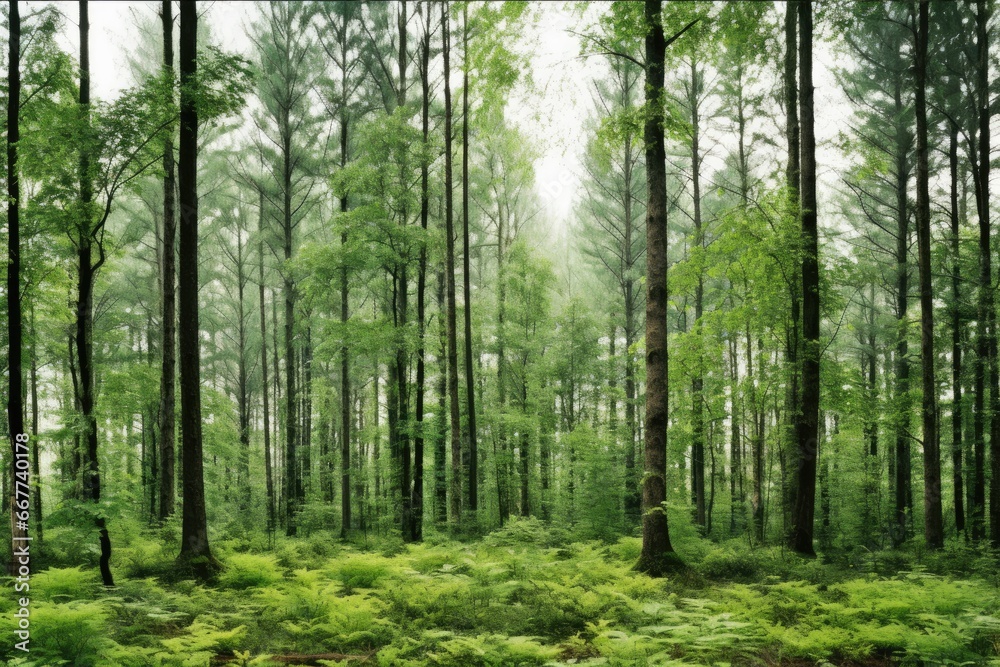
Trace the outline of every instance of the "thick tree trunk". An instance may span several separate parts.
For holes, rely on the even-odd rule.
[[[801,153],[800,209],[803,247],[802,262],[802,327],[803,331],[802,362],[802,389],[801,412],[796,423],[796,430],[798,449],[797,488],[795,500],[793,548],[800,554],[814,555],[813,542],[818,442],[818,430],[820,387],[820,350],[819,346],[820,316],[815,147],[812,68],[812,0],[805,0],[799,3],[799,30]]]
[[[641,555],[635,569],[653,576],[662,576],[678,567],[680,562],[674,553],[669,536],[666,508],[666,448],[668,395],[667,378],[667,276],[666,180],[663,116],[663,95],[665,44],[662,22],[662,0],[645,0],[645,18],[649,31],[645,39],[646,65],[646,103],[648,111],[644,131],[646,151],[647,192],[646,381],[645,448],[645,474],[643,482],[643,539]]]
[[[159,434],[159,517],[161,521],[173,514],[175,505],[175,404],[176,328],[177,324],[176,309],[175,241],[176,231],[175,191],[176,187],[174,158],[173,133],[171,128],[164,141],[163,211],[164,215],[162,261],[161,380],[158,430]],[[171,0],[163,0],[161,12],[163,31],[163,70],[165,76],[173,78],[173,20]]]
[[[192,82],[196,76],[197,30],[197,10],[195,0],[184,0],[180,5],[180,67],[181,89],[179,151],[178,167],[180,216],[178,284],[181,410],[183,499],[181,548],[178,560],[189,566],[201,576],[206,576],[219,567],[210,552],[207,529],[203,472],[201,407],[198,278],[197,112]]]

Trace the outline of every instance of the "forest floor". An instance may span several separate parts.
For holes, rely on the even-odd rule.
[[[920,665],[1000,664],[1000,569],[990,555],[956,543],[939,555],[885,552],[805,561],[775,547],[751,550],[737,542],[721,545],[697,539],[680,552],[692,567],[680,577],[657,580],[630,571],[641,547],[638,538],[623,538],[614,543],[576,542],[534,520],[518,521],[473,543],[431,535],[421,544],[371,540],[369,546],[345,545],[328,533],[279,540],[269,551],[264,537],[216,541],[216,552],[227,567],[210,587],[177,576],[165,541],[146,531],[116,548],[117,588],[104,590],[93,566],[49,567],[31,575],[31,653],[15,651],[11,642],[0,648],[0,661],[19,666],[343,665],[484,667],[544,665]],[[15,594],[0,597],[0,623],[7,638],[13,636]],[[54,533],[49,544],[64,543],[66,552],[50,546],[49,559],[69,558],[75,543]]]

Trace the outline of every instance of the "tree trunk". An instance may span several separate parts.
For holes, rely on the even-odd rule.
[[[951,416],[954,507],[956,531],[959,535],[966,531],[965,520],[963,467],[962,416],[962,323],[960,303],[960,254],[959,250],[960,224],[958,198],[958,124],[950,121],[949,126],[950,223],[951,228],[950,249],[952,257],[951,310],[952,348],[952,383],[953,395]],[[957,85],[958,77],[952,77],[952,81]]]
[[[646,358],[645,473],[643,484],[643,538],[641,555],[635,569],[653,576],[663,576],[681,565],[670,544],[666,508],[666,446],[668,397],[667,374],[667,272],[666,179],[663,116],[663,95],[665,43],[662,21],[662,0],[645,0],[645,18],[649,31],[645,38],[647,119],[643,130],[646,149],[647,191],[647,247]]]
[[[420,250],[417,293],[418,347],[417,356],[415,411],[416,431],[414,441],[414,464],[411,503],[412,514],[410,540],[422,541],[424,481],[424,447],[425,435],[424,410],[426,375],[425,362],[425,305],[427,262],[427,237],[429,214],[429,166],[427,160],[421,162],[421,199],[420,222],[423,234]],[[429,27],[425,27],[420,53],[421,96],[421,127],[424,146],[428,146],[430,93],[429,70],[431,33]],[[429,26],[430,16],[430,4],[425,4],[427,11],[425,26]]]
[[[785,6],[784,96],[785,100],[787,148],[786,185],[788,192],[789,209],[797,215],[800,172],[800,132],[797,75],[797,17],[799,9],[799,0],[789,0]],[[785,348],[785,361],[789,376],[786,390],[784,411],[787,423],[781,455],[784,461],[796,446],[796,426],[800,409],[800,368],[801,283],[800,268],[795,257],[788,284],[790,307],[789,329],[786,335]],[[796,481],[783,471],[782,477],[782,514],[788,527],[788,515],[795,503]]]
[[[438,271],[437,278],[436,300],[438,308],[439,335],[437,391],[438,402],[434,451],[435,487],[435,523],[444,524],[447,520],[448,510],[447,457],[447,447],[448,421],[446,416],[448,392],[447,337],[445,286],[446,279],[443,271]]]
[[[18,479],[18,470],[27,470],[15,463],[23,460],[27,465],[28,448],[24,425],[24,413],[21,399],[23,378],[22,367],[22,324],[20,280],[20,233],[19,220],[20,188],[17,144],[19,140],[20,78],[20,46],[21,28],[18,1],[10,2],[9,23],[10,27],[8,63],[7,138],[7,171],[8,253],[6,293],[8,324],[8,365],[7,426],[11,441],[10,484],[11,558],[8,572],[14,577],[18,572],[18,551],[27,548],[27,517],[29,486],[25,484],[29,479]],[[23,493],[18,500],[18,489]],[[36,468],[30,472],[39,475]]]
[[[818,442],[818,427],[820,388],[820,350],[819,346],[820,312],[814,120],[812,68],[812,0],[799,2],[799,26],[801,157],[800,209],[803,247],[802,262],[802,316],[803,342],[801,414],[796,423],[798,450],[798,478],[794,517],[794,549],[801,554],[814,555],[813,542]]]
[[[267,527],[268,532],[275,530],[275,498],[273,480],[270,423],[269,387],[265,303],[264,262],[264,245],[263,241],[264,227],[264,195],[262,189],[259,194],[258,249],[259,262],[258,271],[260,327],[261,335],[261,354],[264,448],[268,522]]]
[[[238,460],[239,470],[239,507],[242,514],[249,511],[251,503],[250,464],[251,449],[250,442],[250,412],[249,379],[247,352],[247,342],[245,292],[246,284],[248,279],[245,272],[244,244],[242,227],[237,227],[237,310],[238,314],[237,337],[238,346],[237,355],[238,372],[237,401],[239,420],[240,451]]]
[[[464,309],[464,347],[469,439],[468,464],[468,490],[469,510],[474,513],[478,510],[478,452],[473,365],[471,318],[470,261],[469,207],[469,108],[468,3],[463,8],[464,17],[463,26],[463,175],[462,185],[463,209],[463,283]]]
[[[930,254],[930,217],[926,87],[929,20],[928,0],[920,0],[915,55],[916,162],[917,207],[916,214],[921,313],[921,346],[924,484],[924,524],[926,545],[931,549],[943,548],[943,521],[942,517],[940,456],[938,452],[937,409],[937,389],[935,379],[933,303],[933,293]]]
[[[160,403],[158,428],[159,434],[159,517],[161,521],[173,514],[175,506],[175,424],[176,306],[175,243],[176,233],[175,191],[176,188],[172,126],[164,141],[163,215],[162,288],[162,311],[161,330],[162,334]],[[163,0],[161,14],[163,30],[163,76],[173,78],[173,25],[172,4],[171,0]]]
[[[218,568],[209,548],[204,490],[202,445],[198,278],[197,111],[192,83],[196,76],[197,26],[196,0],[186,0],[180,4],[180,67],[181,89],[179,151],[178,167],[180,215],[178,285],[181,407],[183,500],[181,549],[178,560],[189,566],[200,576],[205,577]]]
[[[697,349],[694,374],[692,380],[692,488],[695,524],[703,529],[706,527],[705,468],[704,419],[702,332],[702,322],[704,299],[704,283],[700,251],[704,244],[701,213],[700,168],[701,162],[699,140],[700,136],[698,105],[698,94],[701,83],[696,61],[692,59],[689,103],[691,108],[692,193],[693,201],[694,245],[699,253],[696,258],[697,282],[695,289],[695,315],[693,324]]]
[[[461,431],[458,381],[456,296],[455,281],[455,247],[453,216],[452,137],[452,106],[450,80],[450,10],[444,5],[443,12],[443,42],[445,97],[445,187],[446,209],[445,215],[446,227],[446,269],[448,357],[448,389],[451,418],[451,463],[452,477],[450,485],[450,521],[456,528],[461,522],[461,478],[462,472]]]
[[[988,408],[986,401],[986,381],[988,376],[996,376],[995,354],[996,342],[991,327],[995,318],[992,278],[988,180],[989,174],[989,113],[988,70],[988,47],[986,2],[977,0],[976,24],[978,61],[977,66],[977,98],[979,130],[976,145],[979,149],[974,161],[974,185],[979,227],[979,253],[980,267],[977,324],[977,350],[975,367],[974,484],[972,515],[972,534],[974,541],[986,537],[985,431],[987,422],[991,437],[995,431],[995,424],[1000,418],[991,412],[992,398]],[[993,483],[990,490],[991,514],[993,509],[994,488],[1000,491],[1000,484]],[[991,468],[994,461],[1000,463],[991,441]],[[991,537],[995,542],[1000,534],[991,530]]]

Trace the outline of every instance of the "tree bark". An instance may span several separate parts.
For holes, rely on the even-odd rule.
[[[20,46],[21,28],[18,2],[14,0],[10,3],[9,22],[10,27],[8,61],[7,140],[7,173],[8,253],[6,293],[8,324],[8,370],[7,425],[11,446],[9,501],[12,540],[9,573],[14,577],[18,567],[16,552],[27,545],[27,521],[19,521],[17,509],[28,510],[27,496],[19,504],[17,491],[19,480],[25,490],[24,481],[18,479],[16,461],[27,460],[23,405],[21,399],[23,388],[22,355],[22,326],[20,270],[20,184],[18,168],[19,115],[21,86],[20,75]],[[37,468],[30,471],[36,475],[40,474]]]
[[[429,214],[429,165],[426,159],[421,162],[421,199],[420,222],[423,235],[421,242],[418,275],[417,298],[418,341],[416,379],[415,416],[417,427],[414,440],[414,464],[411,503],[412,518],[410,540],[422,541],[424,482],[424,446],[425,438],[424,407],[426,383],[425,354],[426,321],[425,304],[427,268],[427,237]],[[421,122],[423,145],[427,147],[429,138],[429,116],[430,94],[429,72],[430,52],[430,4],[425,2],[421,9],[426,8],[425,26],[420,52],[421,96]]]
[[[697,265],[697,281],[695,289],[695,315],[693,324],[697,349],[694,374],[692,380],[692,489],[695,524],[703,529],[706,525],[704,414],[703,384],[704,385],[702,343],[702,320],[704,304],[704,282],[700,253],[704,243],[701,212],[700,167],[701,161],[699,140],[700,136],[698,104],[698,93],[701,85],[696,59],[691,60],[690,104],[692,173],[693,220],[694,226],[694,246],[699,254],[695,258]]]
[[[950,249],[952,257],[951,295],[952,301],[950,305],[952,337],[952,383],[953,395],[951,415],[954,507],[956,531],[959,535],[966,530],[965,520],[963,467],[962,390],[962,321],[960,303],[960,254],[959,250],[960,226],[958,195],[958,127],[956,122],[949,122],[949,166],[950,188]],[[952,77],[953,83],[958,84],[957,77]]]
[[[197,15],[196,0],[183,0],[180,4],[180,67],[181,89],[179,149],[178,169],[180,214],[178,285],[181,408],[183,501],[181,548],[178,561],[189,566],[200,576],[207,576],[219,566],[211,554],[208,539],[204,490],[202,441],[198,288],[198,267],[197,116],[195,92],[192,88],[196,76],[197,30]]]
[[[164,520],[175,512],[175,423],[176,313],[176,277],[175,252],[176,226],[175,193],[176,186],[174,161],[173,130],[172,125],[164,141],[163,215],[162,283],[161,358],[160,408],[158,413],[159,449],[159,520]],[[163,0],[161,13],[163,32],[163,75],[173,80],[173,20],[171,0]]]
[[[446,263],[445,269],[447,300],[448,351],[448,389],[451,419],[451,464],[452,476],[450,484],[450,522],[456,527],[460,524],[462,507],[461,486],[462,464],[460,411],[459,407],[456,299],[455,276],[455,247],[453,213],[452,138],[452,107],[450,77],[450,11],[446,4],[443,8],[443,41],[445,100],[445,203]]]
[[[937,410],[937,389],[935,379],[933,296],[930,253],[931,236],[930,231],[929,162],[926,91],[929,26],[929,11],[928,0],[921,0],[919,4],[918,27],[916,38],[915,62],[916,161],[918,258],[921,312],[921,341],[924,489],[924,530],[927,547],[931,549],[941,549],[944,543],[942,510],[940,457],[938,449]],[[997,446],[994,434],[991,448]],[[994,393],[991,403],[997,400]]]
[[[661,0],[645,0],[645,19],[649,29],[645,39],[647,116],[644,129],[644,141],[646,149],[647,195],[647,245],[646,358],[645,473],[643,484],[643,534],[642,551],[635,569],[653,576],[663,576],[680,565],[670,542],[666,509],[666,446],[668,397],[667,374],[667,260],[666,179],[663,116],[663,94],[665,47]]]
[[[462,159],[463,165],[462,195],[463,199],[463,283],[464,309],[464,348],[469,440],[468,465],[467,474],[469,510],[474,513],[478,510],[478,450],[473,365],[471,314],[469,209],[469,101],[468,18],[468,3],[463,6],[464,19],[463,24],[463,151]]]
[[[820,314],[815,147],[812,66],[812,0],[805,0],[799,3],[799,29],[801,154],[800,209],[802,228],[802,317],[803,341],[801,414],[796,421],[796,431],[798,450],[797,486],[793,528],[793,547],[799,554],[814,555],[813,540],[818,444],[820,384],[819,352]]]
[[[800,0],[789,0],[785,6],[784,96],[785,100],[787,148],[786,183],[790,211],[797,215],[800,172],[800,131],[797,76],[798,60],[797,49],[797,20]],[[797,264],[798,247],[788,284],[790,307],[789,329],[786,335],[785,348],[785,361],[789,376],[786,390],[784,411],[787,422],[784,448],[781,455],[786,458],[796,444],[796,426],[800,409],[800,379],[801,371],[799,354],[801,342],[801,281],[800,268]],[[787,518],[795,503],[796,480],[782,473],[782,514],[788,526]]]
[[[259,264],[258,268],[259,308],[261,339],[261,353],[264,447],[268,521],[267,528],[269,533],[275,529],[275,499],[273,479],[270,424],[269,386],[267,348],[265,302],[264,261],[264,195],[262,189],[259,194],[258,247]]]

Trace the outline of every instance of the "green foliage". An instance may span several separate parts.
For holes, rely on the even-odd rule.
[[[274,557],[250,554],[233,554],[226,559],[225,568],[219,576],[219,583],[222,587],[238,590],[270,586],[281,579],[283,575],[282,571]]]

